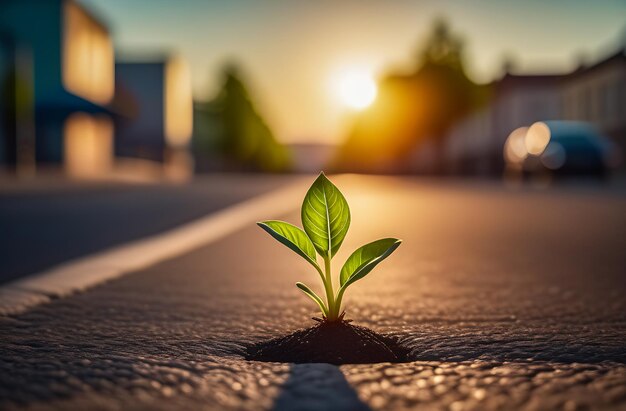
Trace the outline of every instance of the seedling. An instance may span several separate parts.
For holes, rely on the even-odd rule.
[[[338,291],[335,295],[331,273],[331,259],[335,256],[346,236],[351,220],[350,210],[347,202],[339,189],[322,172],[306,193],[301,210],[301,219],[304,230],[287,222],[273,220],[256,223],[277,240],[288,247],[309,262],[319,274],[323,284],[326,296],[326,302],[307,286],[299,281],[295,285],[318,305],[326,322],[342,321],[344,313],[341,309],[342,299],[347,288],[370,273],[379,263],[393,253],[402,241],[395,238],[385,238],[367,244],[354,251],[346,261],[340,271]],[[317,254],[323,259],[324,271],[318,263]]]

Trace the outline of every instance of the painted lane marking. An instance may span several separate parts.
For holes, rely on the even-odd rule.
[[[288,213],[297,208],[307,188],[302,179],[285,187],[241,202],[165,232],[117,246],[61,264],[51,269],[21,278],[0,287],[0,315],[11,315],[23,312],[34,306],[77,293],[107,281],[186,253],[201,246],[209,244],[267,217]]]

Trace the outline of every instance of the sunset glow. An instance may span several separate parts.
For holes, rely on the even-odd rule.
[[[365,108],[372,104],[376,97],[377,91],[376,83],[370,74],[361,70],[349,70],[340,73],[336,79],[335,85],[337,94],[342,104],[350,108],[360,110]]]

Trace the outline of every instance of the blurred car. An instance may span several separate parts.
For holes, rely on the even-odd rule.
[[[606,177],[619,160],[616,148],[612,142],[599,134],[591,124],[583,122],[569,121],[547,121],[534,123],[529,127],[524,127],[514,130],[509,136],[505,144],[504,155],[508,170],[516,170],[525,175],[570,175],[600,177]]]

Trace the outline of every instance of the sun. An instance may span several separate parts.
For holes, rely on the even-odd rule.
[[[338,74],[335,85],[337,94],[341,102],[348,107],[359,110],[366,108],[375,100],[377,92],[377,86],[375,81],[371,75],[365,71],[361,70],[347,70]]]

